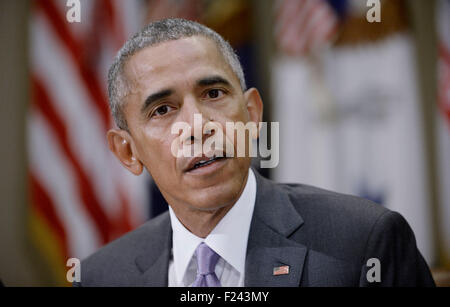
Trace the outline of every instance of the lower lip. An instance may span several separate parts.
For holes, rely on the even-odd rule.
[[[191,171],[186,172],[187,174],[196,175],[208,175],[213,173],[217,171],[225,165],[225,164],[228,160],[228,158],[224,158],[224,159],[217,160],[212,163],[205,166],[190,170]]]

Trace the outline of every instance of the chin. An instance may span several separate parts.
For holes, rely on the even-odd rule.
[[[203,210],[214,210],[231,205],[235,203],[239,197],[244,187],[242,182],[243,178],[231,178],[223,183],[214,185],[201,189],[192,192],[193,198],[188,201],[189,203],[193,204],[193,207]]]

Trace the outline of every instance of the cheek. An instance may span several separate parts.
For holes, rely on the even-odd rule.
[[[170,150],[173,137],[171,134],[163,133],[163,131],[158,131],[161,129],[148,129],[142,134],[141,139],[145,141],[139,143],[138,151],[142,161],[149,170],[159,168],[159,166],[163,167],[167,169],[168,163],[172,163],[174,159],[171,154],[171,150]]]
[[[229,112],[227,117],[223,117],[217,121],[221,124],[222,131],[224,138],[223,140],[227,146],[227,153],[229,149],[227,144],[232,144],[232,147],[234,147],[234,153],[236,156],[238,146],[242,147],[246,153],[247,151],[247,145],[249,142],[250,133],[245,130],[241,130],[243,128],[245,129],[247,123],[249,122],[248,113],[246,113],[244,109],[240,109],[236,108],[236,110],[232,110],[235,112]],[[243,126],[235,124],[240,122],[243,123]],[[227,122],[232,124],[227,128]]]
[[[223,122],[224,125],[226,121],[227,122],[242,122],[245,124],[249,119],[249,115],[244,101],[237,100],[230,100],[219,108],[215,109],[216,117],[214,117],[215,120]]]

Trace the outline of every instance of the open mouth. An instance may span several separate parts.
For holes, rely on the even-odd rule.
[[[219,161],[225,159],[225,157],[218,157],[214,156],[208,159],[204,159],[196,162],[194,165],[189,171],[197,169],[203,167],[207,166],[217,161]]]

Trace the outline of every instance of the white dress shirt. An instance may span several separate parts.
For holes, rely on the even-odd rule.
[[[215,272],[222,286],[229,287],[244,286],[245,264],[248,236],[256,198],[256,179],[253,172],[250,168],[246,185],[239,199],[221,220],[206,238],[201,238],[193,234],[183,226],[169,206],[171,225],[173,233],[172,238],[172,257],[169,263],[168,278],[168,283],[170,287],[176,286],[183,287],[191,286],[196,279],[197,271],[197,264],[194,253],[198,245],[203,241],[221,257],[216,265]]]

